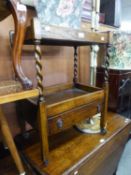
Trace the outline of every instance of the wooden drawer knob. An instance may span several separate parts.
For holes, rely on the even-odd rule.
[[[60,130],[63,126],[63,120],[60,118],[59,118],[56,123],[57,126]]]

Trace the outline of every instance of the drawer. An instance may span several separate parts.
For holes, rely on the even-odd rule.
[[[78,123],[83,120],[92,116],[99,112],[98,110],[100,110],[100,102],[98,103],[99,102],[95,102],[90,104],[82,106],[81,106],[60,114],[61,115],[57,115],[53,117],[48,117],[48,125],[49,135],[55,134],[60,132],[71,127],[77,123]]]

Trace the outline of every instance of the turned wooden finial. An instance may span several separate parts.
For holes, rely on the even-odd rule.
[[[36,67],[37,81],[37,86],[39,90],[39,94],[42,99],[43,95],[43,88],[44,90],[43,85],[43,79],[42,70],[41,55],[41,49],[39,43],[40,45],[40,40],[36,40],[35,43],[35,53]]]

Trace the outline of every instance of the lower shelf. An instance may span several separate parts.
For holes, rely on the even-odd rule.
[[[80,84],[75,84],[75,86],[71,85],[67,86],[64,88],[60,90],[59,88],[55,90],[51,93],[47,95],[45,95],[45,100],[47,108],[47,116],[49,116],[49,117],[57,115],[63,112],[65,112],[74,108],[79,107],[83,105],[85,105],[96,101],[100,101],[102,102],[104,98],[104,90],[100,89],[100,88],[88,86]]]
[[[88,134],[83,134],[73,129],[68,130],[63,133],[62,132],[56,135],[50,137],[50,144],[49,163],[46,167],[41,160],[40,144],[35,144],[26,149],[23,153],[26,158],[31,165],[42,175],[48,174],[49,175],[72,175],[76,174],[89,175],[112,175],[115,170],[119,159],[125,144],[128,138],[131,127],[131,121],[126,119],[117,114],[112,113],[108,113],[107,120],[107,128],[108,132],[104,135],[96,134],[92,135]]]

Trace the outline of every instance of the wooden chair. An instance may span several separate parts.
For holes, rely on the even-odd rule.
[[[22,70],[21,63],[21,56],[22,48],[23,44],[29,44],[34,45],[35,49],[34,50],[36,63],[37,77],[38,86],[39,94],[39,99],[37,103],[39,107],[38,115],[39,123],[39,130],[41,142],[42,158],[44,163],[47,163],[48,159],[49,152],[48,139],[48,135],[55,134],[62,131],[83,120],[90,117],[98,112],[102,112],[101,123],[101,133],[105,133],[105,118],[107,113],[108,97],[108,53],[105,59],[105,82],[102,90],[98,88],[82,85],[78,81],[78,46],[84,46],[98,44],[107,46],[107,49],[110,45],[110,35],[107,31],[107,33],[88,32],[81,30],[75,30],[64,28],[57,27],[53,26],[46,26],[44,32],[41,27],[38,18],[33,18],[30,26],[27,28],[27,7],[19,1],[14,0],[10,0],[10,4],[15,21],[15,34],[13,50],[13,63],[16,75],[22,83],[25,89],[31,88],[32,85],[30,81],[24,74]],[[46,91],[43,86],[42,82],[43,80],[41,58],[41,50],[40,45],[46,45],[69,46],[74,47],[74,76],[72,85],[67,85],[63,87],[58,87],[50,88]]]
[[[28,90],[25,91],[20,82],[14,80],[10,80],[8,81],[1,81],[0,84],[0,132],[1,130],[3,140],[9,149],[12,157],[13,158],[20,175],[24,175],[26,174],[21,160],[18,152],[16,147],[7,121],[3,111],[2,109],[2,105],[8,103],[13,102],[24,99],[38,96],[39,94],[38,89]],[[7,8],[6,3],[6,1],[1,1],[0,4],[0,21],[1,21],[10,14],[10,12]],[[16,49],[16,44],[14,44],[13,49],[13,56],[16,57],[15,53],[17,48]],[[15,37],[17,41],[17,33],[16,31],[15,36]],[[17,30],[18,32],[20,31],[18,30]]]
[[[4,81],[0,82],[0,128],[3,138],[5,142],[5,143],[9,149],[12,157],[13,158],[20,175],[24,175],[25,173],[25,171],[23,165],[19,156],[18,152],[11,134],[10,127],[9,129],[8,123],[5,116],[3,111],[2,109],[2,105],[7,103],[14,102],[18,100],[29,98],[36,96],[38,96],[38,90],[33,90],[23,91],[23,89],[20,83],[15,81]]]

